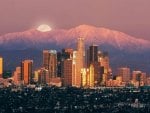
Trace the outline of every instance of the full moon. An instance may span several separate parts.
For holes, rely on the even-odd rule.
[[[47,32],[52,30],[52,29],[49,25],[45,24],[43,24],[37,27],[37,29],[38,31],[43,32]]]

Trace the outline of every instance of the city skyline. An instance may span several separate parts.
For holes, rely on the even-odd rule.
[[[20,66],[18,65],[10,77],[10,78],[15,85],[22,85],[37,84],[46,85],[46,84],[50,86],[53,85],[60,86],[83,87],[88,87],[90,88],[102,86],[111,87],[122,87],[131,86],[138,87],[142,86],[149,85],[150,81],[149,80],[149,74],[140,70],[132,70],[131,71],[130,66],[126,67],[117,67],[118,71],[115,75],[114,71],[110,63],[110,59],[109,52],[106,52],[99,50],[98,46],[94,44],[91,45],[87,48],[85,48],[85,39],[81,37],[77,39],[76,45],[76,49],[70,48],[64,48],[61,52],[55,51],[57,50],[51,49],[43,50],[43,62],[41,66],[36,69],[33,69],[34,63],[38,62],[40,61],[34,61],[31,59],[26,59],[22,61]],[[1,76],[0,78],[6,78],[3,69],[3,59],[1,56],[0,68],[1,72]]]
[[[32,60],[28,59],[22,61],[20,65],[16,67],[11,77],[6,78],[0,77],[0,99],[2,104],[0,110],[5,113],[11,112],[16,113],[24,111],[28,113],[35,112],[45,113],[53,111],[53,112],[64,113],[68,112],[73,113],[79,112],[80,113],[94,113],[96,112],[101,113],[101,111],[108,113],[114,111],[117,113],[124,112],[128,112],[147,111],[144,113],[149,113],[149,102],[150,76],[146,73],[139,70],[132,70],[131,72],[129,67],[118,67],[118,72],[115,76],[110,64],[110,57],[108,52],[100,51],[97,45],[93,44],[88,47],[90,48],[84,48],[84,38],[77,38],[76,49],[68,48],[62,49],[62,51],[58,53],[55,49],[44,50],[40,53],[43,54],[43,63],[37,70],[33,70],[33,66],[36,62]],[[4,69],[3,68],[3,59],[1,56],[0,66],[0,70]],[[4,75],[3,71],[1,75]],[[125,108],[128,107],[128,109]]]

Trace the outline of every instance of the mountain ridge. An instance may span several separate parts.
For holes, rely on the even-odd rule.
[[[0,36],[0,47],[4,49],[18,49],[37,48],[41,49],[50,48],[63,48],[66,46],[71,46],[75,47],[76,40],[78,37],[82,37],[85,38],[85,43],[88,45],[92,44],[90,43],[95,43],[98,45],[106,45],[115,47],[117,49],[129,52],[137,52],[150,49],[150,41],[149,41],[142,39],[138,39],[128,35],[122,32],[108,29],[107,28],[90,26],[91,25],[79,25],[79,26],[67,30],[63,29],[55,29],[51,31],[47,32],[41,32],[35,29],[30,29],[23,32],[18,32],[10,33]]]

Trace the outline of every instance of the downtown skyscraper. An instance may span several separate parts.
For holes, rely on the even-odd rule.
[[[43,50],[43,66],[47,71],[48,69],[49,74],[50,79],[51,78],[55,78],[57,75],[57,51],[55,50]]]
[[[63,86],[72,86],[72,79],[73,71],[72,73],[73,67],[73,63],[72,65],[73,59],[72,61],[73,53],[73,49],[69,48],[65,48],[67,49],[63,49],[62,51],[61,66],[61,70],[63,81]]]
[[[94,72],[93,77],[94,75],[93,79],[94,77],[93,82],[94,80],[94,86],[96,86],[100,81],[100,64],[98,62],[98,45],[92,44],[89,48],[88,52],[89,51],[88,57],[89,55],[89,57],[88,61],[89,59],[88,64],[89,62],[88,67],[90,68],[90,72],[92,69]],[[91,68],[94,67],[93,69]]]
[[[21,79],[23,82],[23,84],[27,85],[31,83],[32,81],[32,75],[33,65],[33,61],[31,60],[24,60],[23,62],[22,60],[21,67]]]
[[[89,52],[88,57],[89,55],[89,64],[97,63],[98,61],[98,46],[93,44],[89,47]]]
[[[74,59],[73,64],[74,72],[73,70],[74,73],[72,78],[73,80],[73,86],[80,87],[82,84],[81,69],[84,68],[85,64],[85,49],[84,42],[84,38],[78,38],[77,45],[77,51],[74,51],[73,61]]]
[[[122,79],[122,82],[129,83],[131,79],[130,70],[130,68],[126,67],[121,67],[123,68],[118,68],[118,77],[119,75]]]
[[[16,69],[13,74],[13,76],[14,84],[18,85],[22,83],[21,76],[21,67],[19,66],[20,67],[16,67]]]
[[[72,59],[67,59],[62,62],[63,68],[62,67],[63,81],[63,86],[72,86]]]

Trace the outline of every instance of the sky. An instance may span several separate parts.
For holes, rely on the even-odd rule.
[[[34,27],[44,23],[48,24],[53,28],[57,29],[61,28],[62,29],[68,29],[82,24],[86,24],[95,26],[99,27],[103,27],[115,30],[121,31],[135,37],[150,40],[150,9],[149,4],[150,6],[150,0],[0,0],[0,35],[6,34],[6,33],[23,31]]]

